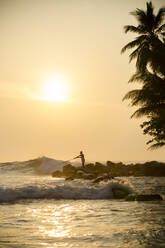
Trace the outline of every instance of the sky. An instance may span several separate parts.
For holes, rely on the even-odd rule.
[[[139,84],[128,84],[128,80],[135,71],[135,63],[128,64],[128,53],[121,55],[120,51],[124,45],[133,39],[136,35],[123,33],[123,26],[129,24],[137,25],[135,19],[129,13],[137,8],[145,9],[146,1],[140,0],[27,0],[0,0],[0,30],[1,34],[0,49],[0,104],[1,108],[0,115],[0,162],[26,160],[42,156],[58,159],[68,160],[79,154],[80,149],[84,151],[87,160],[98,161],[134,161],[165,160],[164,148],[152,151],[147,150],[146,142],[151,138],[143,135],[140,125],[145,119],[130,119],[131,114],[136,110],[126,101],[121,100],[128,91],[139,87]],[[62,92],[65,86],[65,96],[60,95],[62,100],[50,98],[58,89],[52,87],[56,80],[62,87]],[[164,5],[164,0],[152,0],[156,11]],[[44,88],[48,86],[48,93]]]

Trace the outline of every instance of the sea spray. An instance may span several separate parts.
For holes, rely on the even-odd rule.
[[[35,173],[43,175],[51,175],[52,173],[53,172],[57,170],[62,171],[63,167],[69,163],[68,161],[58,160],[46,157],[40,157],[38,158],[22,162],[17,162],[0,163],[0,170],[5,171],[15,171],[25,173],[26,171],[26,173],[30,172],[31,173]],[[74,163],[75,166],[79,166],[81,164],[79,163]]]
[[[93,200],[96,199],[113,199],[114,197],[114,193],[113,193],[115,189],[125,192],[125,194],[129,194],[132,190],[132,189],[125,185],[118,182],[112,182],[102,185],[97,186],[87,183],[86,185],[82,185],[78,186],[76,182],[72,182],[72,184],[70,183],[65,183],[62,185],[49,184],[49,183],[45,184],[41,184],[37,185],[37,184],[18,186],[20,187],[1,187],[0,190],[0,203],[11,203],[19,200],[36,199],[76,199],[74,200],[83,199]]]

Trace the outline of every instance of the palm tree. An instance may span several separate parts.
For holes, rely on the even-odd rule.
[[[151,116],[159,114],[163,110],[165,110],[165,79],[159,76],[148,71],[146,71],[146,72],[142,74],[142,73],[138,72],[133,75],[129,81],[130,82],[132,82],[136,81],[141,83],[142,87],[139,89],[132,90],[130,91],[124,96],[123,100],[131,100],[131,106],[140,106],[140,108],[134,112],[134,114],[130,117],[134,117],[138,118],[144,116]]]
[[[150,135],[153,138],[146,143],[149,144],[153,144],[148,148],[153,149],[159,148],[165,146],[165,108],[158,113],[152,116],[151,116],[149,121],[146,121],[142,123],[141,128],[143,128],[143,133],[146,134]]]
[[[142,74],[142,73],[138,72],[132,76],[129,82],[137,81],[143,84],[141,88],[130,91],[124,96],[123,100],[127,99],[131,100],[131,106],[140,106],[133,114],[131,117],[132,119],[133,117],[137,118],[145,116],[147,117],[148,121],[145,121],[140,125],[143,130],[143,133],[151,136],[153,138],[146,143],[152,145],[148,148],[152,149],[159,148],[165,146],[165,79],[159,76],[148,71]]]
[[[136,67],[137,71],[131,78],[128,82],[132,82],[136,81],[142,84],[141,88],[130,91],[124,96],[123,100],[127,99],[131,100],[131,106],[139,106],[139,108],[135,111],[131,117],[135,117],[138,118],[143,116],[147,117],[148,121],[143,122],[141,125],[144,134],[148,134],[153,138],[146,143],[149,144],[153,144],[149,147],[152,149],[161,147],[165,145],[165,25],[164,21],[165,13],[165,8],[161,8],[155,16],[154,13],[154,9],[151,2],[147,3],[147,10],[145,11],[138,9],[130,14],[135,16],[139,23],[137,27],[130,25],[124,27],[126,33],[129,31],[134,32],[140,35],[133,41],[124,46],[121,52],[124,53],[127,49],[136,48],[129,56],[131,61],[136,58]]]
[[[152,3],[153,2],[147,2],[147,10],[145,11],[140,9],[136,9],[135,11],[130,13],[136,18],[138,22],[138,26],[128,25],[124,26],[124,29],[125,33],[129,32],[133,32],[138,34],[140,36],[137,36],[134,40],[130,42],[122,48],[121,53],[125,52],[128,49],[136,48],[135,49],[129,56],[130,60],[130,63],[133,59],[137,58],[136,64],[137,70],[143,72],[147,69],[147,65],[150,65],[153,70],[158,69],[156,68],[156,64],[165,64],[165,56],[162,56],[162,55],[157,48],[161,48],[165,53],[165,48],[163,43],[165,36],[165,25],[164,20],[165,12],[165,8],[160,8],[156,16],[154,13],[154,9]],[[158,66],[159,72],[160,74],[164,73],[165,76],[165,71],[164,66]],[[157,63],[153,63],[153,58],[155,57],[158,59]],[[158,62],[161,61],[161,63]]]

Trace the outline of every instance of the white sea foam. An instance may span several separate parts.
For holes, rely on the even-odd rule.
[[[131,188],[123,184],[121,184],[117,182],[111,182],[104,185],[94,186],[96,185],[88,184],[80,184],[80,186],[79,187],[77,182],[71,182],[73,183],[68,183],[61,185],[56,185],[52,183],[48,184],[39,184],[28,185],[24,185],[17,187],[1,187],[0,190],[0,203],[7,203],[14,202],[19,200],[32,199],[92,199],[113,199],[113,189],[115,188],[119,189],[123,191],[130,191],[131,193]]]
[[[42,162],[41,163],[37,168],[36,166],[36,171],[42,174],[46,174],[50,175],[55,171],[57,170],[62,171],[64,166],[68,164],[73,164],[75,166],[80,166],[80,163],[78,162],[74,162],[74,163],[69,161],[57,160],[45,157],[44,157]]]
[[[0,166],[0,170],[3,171],[14,171],[26,173],[37,172],[41,174],[51,175],[52,173],[53,172],[57,170],[62,171],[63,167],[68,164],[73,164],[76,166],[80,165],[80,163],[72,163],[69,161],[57,160],[45,157],[40,157],[42,158],[39,158],[23,162],[17,162],[1,163]]]
[[[62,171],[64,165],[68,164],[69,163],[68,161],[56,160],[49,158],[44,158],[42,162],[36,169],[36,171],[44,174],[51,174],[55,171],[57,170]]]

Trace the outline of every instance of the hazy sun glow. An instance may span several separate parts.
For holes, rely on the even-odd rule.
[[[41,92],[41,96],[40,99],[50,101],[55,101],[60,102],[67,101],[68,93],[68,86],[67,82],[63,77],[59,76],[54,76],[56,77],[53,77],[46,79],[42,86]]]

